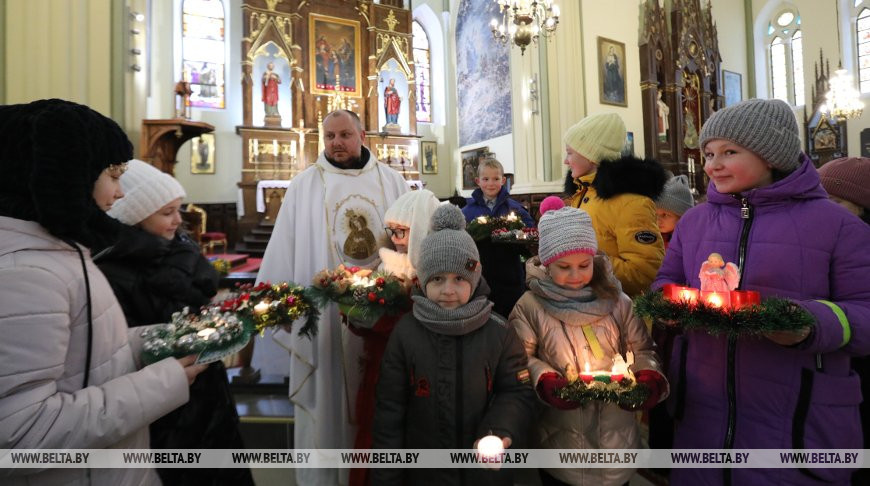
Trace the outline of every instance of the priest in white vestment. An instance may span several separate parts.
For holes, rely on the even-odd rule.
[[[399,172],[379,162],[363,144],[365,133],[357,114],[339,109],[323,119],[325,149],[314,164],[292,179],[287,190],[256,281],[290,281],[307,286],[319,270],[337,267],[340,263],[374,269],[379,264],[378,249],[386,243],[384,212],[395,200],[409,189]],[[323,309],[315,340],[297,336],[298,322],[289,333],[283,330],[256,340],[252,365],[266,373],[286,373],[289,356],[289,396],[295,408],[294,447],[300,449],[331,449],[352,448],[355,431],[354,402],[362,371],[359,361],[363,341],[341,324],[336,305]],[[347,469],[296,469],[297,485],[346,485]]]

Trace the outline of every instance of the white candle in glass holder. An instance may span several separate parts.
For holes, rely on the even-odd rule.
[[[502,439],[493,435],[488,435],[479,440],[477,447],[478,453],[486,457],[497,457],[504,453],[504,445]]]

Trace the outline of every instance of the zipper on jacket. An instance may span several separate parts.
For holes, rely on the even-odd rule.
[[[732,336],[728,339],[727,373],[726,382],[728,401],[728,416],[726,434],[724,445],[724,449],[732,449],[735,440],[736,418],[736,349],[737,345],[736,338]],[[738,250],[738,267],[740,274],[740,281],[737,288],[741,289],[745,271],[745,264],[748,238],[754,216],[753,207],[749,204],[748,197],[741,197],[740,217],[743,221]],[[725,470],[726,484],[730,484],[730,470]]]

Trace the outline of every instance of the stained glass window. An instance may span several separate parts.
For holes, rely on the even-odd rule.
[[[193,107],[221,109],[225,107],[225,23],[223,0],[183,0],[182,13],[182,70],[184,78],[189,82],[192,92],[189,103]]]
[[[430,53],[428,36],[418,21],[414,21],[412,25],[413,43],[413,54],[415,66],[416,94],[416,118],[417,122],[426,122],[428,123],[432,121],[431,108],[431,97],[430,80],[431,76],[430,61]]]
[[[861,93],[870,92],[870,9],[863,8],[857,18],[857,43],[859,83]]]
[[[800,16],[793,8],[789,8],[776,14],[768,24],[768,57],[770,89],[771,97],[782,100],[792,105],[803,105],[805,101],[805,90],[803,60],[802,31],[799,30],[801,22]]]

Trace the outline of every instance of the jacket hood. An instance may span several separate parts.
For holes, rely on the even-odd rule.
[[[340,173],[352,175],[357,175],[376,169],[378,161],[377,158],[372,156],[371,152],[365,146],[361,146],[360,161],[365,161],[365,165],[361,168],[357,169],[343,169],[335,166],[326,159],[325,152],[323,150],[319,155],[315,163],[324,170],[328,172]]]
[[[787,176],[767,186],[743,192],[741,196],[746,197],[753,206],[760,206],[780,204],[785,204],[791,200],[827,199],[827,195],[820,183],[820,178],[809,157],[801,153],[801,166]],[[716,189],[714,183],[710,181],[707,192],[707,199],[709,203],[725,205],[740,205],[739,199],[735,195],[719,193]]]
[[[47,251],[75,251],[72,247],[49,233],[46,229],[36,222],[0,216],[0,239],[3,243],[0,247],[0,257],[20,251],[26,250]]]
[[[660,195],[668,178],[667,173],[658,161],[651,159],[642,159],[632,156],[626,156],[619,159],[606,161],[599,164],[596,176],[592,184],[599,198],[608,199],[619,195],[628,193],[637,194],[655,199]]]

